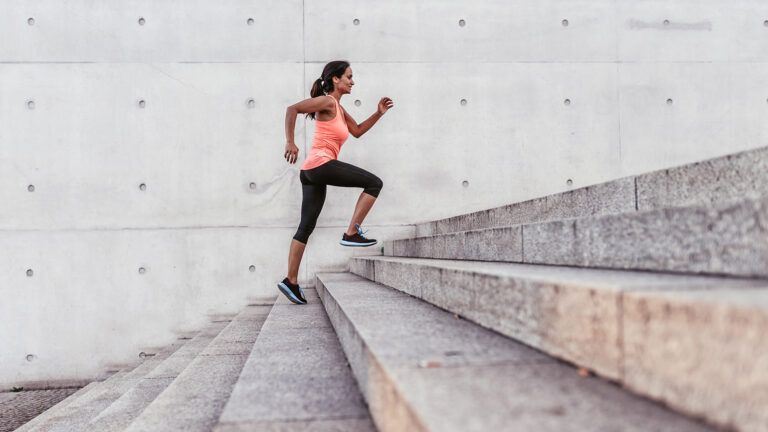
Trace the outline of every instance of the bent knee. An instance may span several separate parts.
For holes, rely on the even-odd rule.
[[[383,187],[383,182],[380,178],[376,177],[375,178],[375,179],[371,181],[371,184],[364,189],[364,192],[375,197],[379,197],[378,196]]]

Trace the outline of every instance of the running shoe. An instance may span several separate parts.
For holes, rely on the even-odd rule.
[[[282,282],[278,283],[278,287],[281,292],[292,302],[296,304],[307,304],[307,301],[301,288],[298,284],[293,284],[289,282],[288,278],[285,278]]]
[[[369,239],[363,236],[367,231],[363,232],[359,224],[354,225],[358,232],[351,236],[348,236],[345,232],[340,243],[340,244],[344,246],[357,247],[365,247],[372,246],[378,243],[376,239]]]

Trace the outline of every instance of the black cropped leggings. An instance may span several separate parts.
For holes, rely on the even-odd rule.
[[[374,174],[353,165],[336,160],[332,160],[312,169],[300,171],[300,180],[302,184],[302,191],[303,195],[301,211],[301,220],[297,231],[293,238],[298,241],[305,244],[313,231],[325,201],[327,185],[346,187],[361,187],[365,193],[377,198],[383,186],[382,180]]]

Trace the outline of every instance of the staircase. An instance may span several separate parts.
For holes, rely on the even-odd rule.
[[[768,431],[768,149],[761,149],[629,178],[498,208],[417,225],[415,238],[384,242],[384,255],[351,258],[348,273],[317,273],[314,289],[305,287],[309,305],[297,306],[282,298],[248,306],[234,318],[214,321],[192,338],[181,339],[132,368],[85,387],[17,430],[22,431],[500,431],[698,431],[715,430]]]
[[[660,402],[676,411],[724,429],[768,431],[768,169],[768,149],[764,148],[694,164],[624,179],[512,205],[418,225],[416,238],[386,242],[383,257],[360,257],[350,260],[351,273],[424,301],[471,322],[612,381],[630,393]],[[531,399],[504,405],[512,417],[503,424],[528,427],[518,414],[531,411]],[[679,430],[677,426],[650,423],[657,415],[644,415],[643,430]],[[468,394],[458,383],[463,374],[444,377],[456,386],[443,394]],[[490,389],[519,373],[517,369],[488,379]],[[612,411],[602,406],[591,411],[592,421]],[[417,397],[403,394],[413,412],[419,411]],[[443,430],[437,419],[421,420],[431,430]],[[488,405],[505,396],[488,389]],[[510,381],[505,392],[517,392],[516,380]],[[436,363],[448,361],[447,354],[437,358]],[[572,420],[567,429],[580,430]],[[566,411],[579,405],[561,404]]]

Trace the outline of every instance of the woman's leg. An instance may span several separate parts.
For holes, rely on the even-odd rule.
[[[298,284],[297,280],[299,268],[306,245],[306,244],[294,239],[291,241],[288,262],[288,272],[287,277],[289,281],[293,284]]]
[[[359,197],[351,220],[346,233],[349,236],[354,235],[357,231],[355,225],[357,224],[361,225],[377,198],[364,192],[362,192]]]
[[[307,174],[314,182],[343,187],[360,187],[364,189],[357,201],[350,223],[346,232],[347,235],[352,235],[357,232],[355,224],[361,225],[377,198],[383,186],[382,180],[375,175],[365,170],[350,164],[336,160],[332,160],[312,170]]]
[[[300,175],[300,179],[302,183],[302,195],[301,218],[299,226],[291,242],[288,260],[288,273],[287,278],[292,284],[296,284],[300,265],[307,242],[314,229],[324,203],[326,195],[326,185],[322,184],[315,184],[308,179],[304,170]]]

